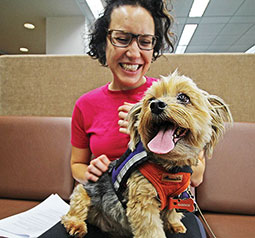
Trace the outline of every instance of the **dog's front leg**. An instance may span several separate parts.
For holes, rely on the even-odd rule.
[[[87,226],[85,222],[87,218],[88,213],[90,205],[90,198],[87,193],[82,184],[78,184],[75,188],[71,196],[70,204],[70,208],[68,213],[62,217],[61,222],[69,233],[71,235],[77,237],[83,237],[87,232]]]
[[[179,212],[178,212],[174,209],[170,209],[172,210],[167,210],[165,217],[167,222],[166,227],[168,230],[172,230],[176,233],[186,233],[186,228],[182,222],[181,223],[181,219],[184,217],[183,213]]]
[[[128,181],[127,185],[129,190],[128,191],[127,215],[134,237],[135,238],[166,238],[165,233],[163,229],[163,225],[162,221],[160,217],[160,202],[156,199],[157,193],[155,189],[150,182],[146,179],[138,172],[134,172]]]

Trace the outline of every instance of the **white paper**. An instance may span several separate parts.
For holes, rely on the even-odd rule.
[[[19,214],[9,217],[0,220],[0,236],[11,238],[24,237],[34,238],[39,236],[45,232],[53,226],[60,221],[61,216],[67,213],[69,209],[69,205],[64,201],[56,194],[52,194],[51,196],[35,207],[29,210]]]

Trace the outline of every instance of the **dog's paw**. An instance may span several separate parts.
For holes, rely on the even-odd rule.
[[[80,238],[84,237],[87,233],[87,226],[85,222],[77,219],[69,219],[68,221],[64,219],[62,219],[62,223],[64,226],[66,230],[71,236],[76,236],[74,237]]]
[[[179,224],[172,224],[172,227],[171,227],[175,234],[176,233],[186,233],[187,229],[186,228],[182,223],[177,223]]]
[[[82,222],[75,223],[75,226],[70,227],[69,234],[76,237],[80,238],[84,237],[87,233],[87,227],[85,223],[83,222]]]

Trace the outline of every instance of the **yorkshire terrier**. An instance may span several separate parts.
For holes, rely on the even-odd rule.
[[[87,232],[86,221],[98,227],[103,231],[110,233],[111,237],[140,238],[166,238],[165,231],[170,230],[176,233],[186,233],[186,228],[181,220],[185,215],[184,210],[193,211],[194,207],[193,198],[189,191],[191,166],[197,166],[199,154],[203,150],[206,158],[211,158],[215,146],[224,132],[226,122],[232,122],[232,117],[228,107],[221,98],[210,94],[198,88],[190,78],[178,75],[177,71],[167,77],[163,77],[149,88],[141,101],[130,110],[128,119],[129,123],[130,138],[129,149],[122,158],[111,163],[109,171],[103,174],[98,181],[76,186],[71,196],[69,213],[62,217],[62,222],[69,234],[78,237],[83,237]],[[125,160],[129,161],[125,164],[121,163]]]

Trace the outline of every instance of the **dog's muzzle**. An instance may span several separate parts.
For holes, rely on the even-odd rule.
[[[159,99],[155,99],[150,102],[150,108],[151,112],[154,116],[152,117],[154,118],[153,131],[157,131],[156,132],[148,143],[147,145],[150,151],[157,154],[164,154],[168,153],[172,150],[173,150],[178,141],[186,135],[188,131],[189,130],[178,126],[175,122],[167,117],[167,114],[164,113],[166,108],[167,108],[167,104]]]

